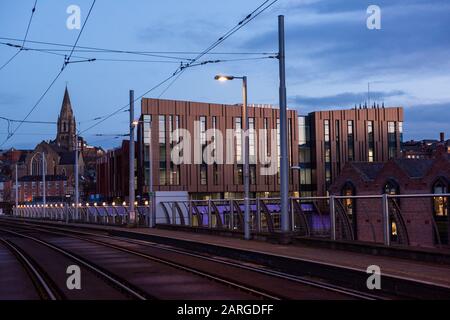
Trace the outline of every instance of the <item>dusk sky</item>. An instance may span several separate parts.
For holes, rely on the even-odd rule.
[[[287,73],[287,91],[289,107],[302,113],[330,108],[350,108],[367,100],[367,82],[371,83],[371,99],[389,106],[403,106],[405,110],[404,139],[437,139],[440,130],[450,137],[450,1],[443,0],[279,0],[275,5],[241,29],[212,52],[219,53],[272,53],[277,51],[277,15],[284,14],[286,19]],[[132,51],[202,51],[258,6],[263,0],[226,1],[188,0],[142,1],[98,0],[77,45]],[[82,130],[96,122],[91,119],[106,115],[128,103],[128,89],[134,89],[137,97],[171,74],[179,64],[180,60],[137,55],[104,53],[76,52],[78,56],[101,59],[146,60],[141,62],[119,61],[100,61],[70,64],[27,120],[56,121],[67,82],[76,118]],[[160,98],[222,103],[241,103],[240,82],[219,83],[213,80],[214,75],[220,73],[249,76],[249,103],[278,104],[278,64],[275,58],[210,64],[188,69]],[[65,57],[34,51],[23,51],[0,72],[0,116],[22,120],[60,70]],[[92,1],[88,0],[38,0],[36,9],[27,40],[73,45],[80,31],[66,28],[67,7],[72,4],[80,6],[83,23]],[[23,39],[32,8],[35,0],[1,0],[0,8],[0,43],[19,43],[4,38]],[[122,112],[83,134],[89,143],[109,148],[119,144],[120,140],[110,136],[100,137],[95,134],[120,134],[128,132],[128,114]],[[55,138],[55,125],[24,124],[2,148],[32,148],[42,140]],[[381,30],[367,30],[367,7],[374,4],[381,7]],[[200,61],[257,57],[262,55],[232,55],[216,54],[203,57]],[[2,44],[0,48],[0,67],[18,50]],[[0,144],[7,136],[7,122],[0,120]],[[158,98],[164,90],[164,86],[145,96]],[[49,48],[48,45],[25,43],[30,48]],[[172,54],[178,58],[195,58],[195,54]],[[137,115],[141,104],[136,103]]]

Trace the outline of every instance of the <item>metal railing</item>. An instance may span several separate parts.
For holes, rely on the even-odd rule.
[[[332,240],[365,241],[385,244],[439,246],[448,242],[449,234],[448,209],[450,194],[409,194],[393,195],[389,194],[367,195],[335,195],[320,197],[290,197],[289,204],[290,230],[298,236],[328,238]],[[244,232],[244,199],[210,199],[205,200],[165,201],[157,203],[154,215],[150,220],[150,207],[145,205],[136,206],[139,226],[147,226],[151,220],[160,225],[171,225]],[[76,216],[75,206],[59,205],[47,205],[45,209],[42,205],[20,205],[13,211],[16,216],[39,219],[59,220],[69,222],[95,223],[117,225],[123,225],[129,223],[129,206],[107,205],[96,206],[80,205]],[[279,198],[252,198],[250,202],[250,216],[249,225],[252,234],[259,234],[281,232],[281,206]],[[446,214],[438,217],[433,213],[434,198],[445,198]],[[429,235],[423,241],[424,236],[420,232]],[[405,203],[403,199],[408,199],[409,204]],[[351,207],[347,204],[351,200]]]

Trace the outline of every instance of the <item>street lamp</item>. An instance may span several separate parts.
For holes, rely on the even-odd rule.
[[[216,75],[215,80],[224,82],[236,79],[242,79],[243,84],[242,87],[243,99],[242,118],[244,154],[244,209],[245,207],[244,216],[244,238],[249,241],[250,237],[250,204],[249,193],[250,189],[249,164],[249,138],[247,132],[249,125],[247,103],[247,76],[240,76]]]

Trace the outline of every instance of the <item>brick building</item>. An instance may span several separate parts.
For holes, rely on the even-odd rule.
[[[410,159],[429,159],[433,158],[435,154],[438,147],[443,146],[447,149],[447,153],[450,153],[450,140],[445,141],[445,133],[441,131],[439,140],[421,140],[417,141],[413,140],[402,143],[402,157]]]
[[[129,141],[124,140],[120,147],[107,151],[104,155],[97,159],[96,170],[97,179],[96,188],[96,192],[104,201],[121,201],[128,200],[129,190]]]
[[[43,198],[43,184],[42,177],[36,176],[23,176],[18,179],[18,200],[19,204],[37,202],[41,202]],[[45,177],[46,185],[45,193],[47,202],[62,202],[66,201],[66,194],[72,191],[68,187],[67,177],[59,175],[48,175]],[[11,199],[13,203],[15,200],[15,191],[13,188],[11,191]]]
[[[240,155],[243,146],[238,135],[224,140],[222,147],[225,154],[232,153],[235,158],[233,163],[189,163],[175,164],[171,158],[171,150],[183,139],[173,140],[173,130],[178,129],[186,129],[190,134],[192,142],[189,152],[193,155],[206,149],[214,140],[214,134],[208,136],[208,131],[222,131],[224,138],[226,130],[238,131],[241,126],[242,106],[143,98],[141,102],[141,114],[137,132],[136,155],[136,195],[143,199],[147,198],[150,173],[150,148],[149,141],[151,136],[153,183],[153,191],[188,191],[193,199],[218,198],[236,198],[243,197],[243,167]],[[380,107],[312,112],[305,116],[300,115],[294,110],[288,110],[288,154],[290,166],[296,167],[289,171],[289,188],[292,196],[303,196],[326,195],[329,187],[348,161],[372,161],[383,162],[400,156],[403,127],[403,108],[388,108]],[[249,128],[255,130],[255,135],[250,135],[250,189],[252,197],[279,197],[279,109],[269,105],[249,106]],[[101,160],[97,192],[107,198],[115,197],[126,198],[128,194],[127,179],[122,179],[115,168],[128,168],[128,157],[120,161],[123,145]],[[270,155],[272,147],[276,158],[276,172],[272,175],[259,174],[265,166],[251,160],[260,156],[260,150],[265,148]],[[260,140],[259,129],[265,129],[275,132],[276,140],[272,141],[271,136]],[[128,177],[128,173],[123,173],[123,177]],[[114,159],[116,165],[111,165]]]
[[[329,187],[340,173],[347,162],[357,161],[380,162],[385,162],[390,159],[399,157],[403,133],[403,108],[390,108],[358,108],[343,110],[335,110],[312,112],[305,116],[299,116],[299,157],[301,196],[317,195],[319,196],[326,195]]]
[[[243,169],[241,151],[243,147],[239,133],[233,138],[227,140],[224,135],[227,129],[235,132],[242,128],[242,106],[169,100],[151,99],[144,98],[141,102],[141,116],[138,131],[137,155],[138,189],[137,193],[144,197],[148,190],[150,171],[149,151],[150,123],[151,122],[153,177],[154,191],[188,191],[192,198],[202,199],[210,197],[215,198],[222,198],[243,197]],[[273,150],[279,155],[279,138],[274,141],[270,138],[260,139],[256,136],[261,128],[279,134],[279,109],[265,105],[250,105],[249,110],[249,128],[254,129],[255,135],[249,135],[250,154],[250,188],[251,196],[267,197],[279,194],[279,165],[275,163],[275,175],[261,175],[262,164],[257,160],[259,149]],[[171,158],[171,149],[177,143],[171,142],[173,130],[181,128],[186,129],[192,137],[190,151],[193,156],[197,153],[202,151],[215,141],[219,141],[217,131],[222,132],[224,138],[222,147],[216,146],[219,154],[221,149],[225,158],[228,152],[234,153],[232,162],[216,163],[208,165],[204,162],[192,164],[175,164]],[[289,161],[290,165],[298,163],[298,137],[297,112],[289,109],[287,113],[289,129],[288,137]],[[289,175],[289,189],[293,192],[298,191],[298,172],[292,170]],[[213,130],[212,135],[208,136],[208,128]],[[198,132],[198,139],[193,138]],[[197,122],[198,128],[194,127]]]
[[[385,163],[379,162],[351,162],[344,167],[340,175],[329,188],[332,195],[354,195],[358,196],[384,194],[440,194],[449,192],[450,184],[450,155],[442,147],[433,159],[392,159]],[[422,197],[420,198],[390,198],[389,203],[391,240],[395,243],[430,247],[442,244],[449,245],[449,197]],[[346,213],[351,223],[357,240],[383,242],[382,215],[382,203],[380,199],[344,199],[340,206]]]
[[[11,185],[11,181],[9,177],[0,174],[0,214],[5,213],[10,210],[10,205]]]

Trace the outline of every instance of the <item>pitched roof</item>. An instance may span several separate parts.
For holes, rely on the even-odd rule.
[[[378,162],[350,162],[351,165],[359,172],[363,175],[366,180],[374,180],[378,174],[383,168],[384,167],[384,163]]]
[[[59,164],[62,165],[74,165],[75,163],[75,151],[65,151],[67,152],[63,152],[59,153],[60,159]]]
[[[431,159],[398,159],[394,161],[400,168],[404,170],[407,175],[411,178],[420,178],[424,177],[435,161]]]
[[[68,86],[66,86],[63,100],[60,113],[60,117],[62,118],[66,116],[67,115],[73,115],[73,112],[70,99],[69,93],[67,87]]]

